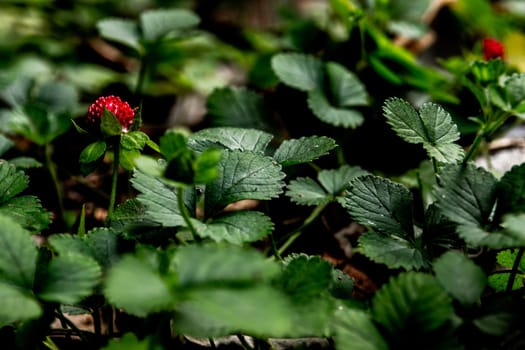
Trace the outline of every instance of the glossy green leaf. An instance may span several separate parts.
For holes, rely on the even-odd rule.
[[[374,320],[381,324],[391,336],[401,336],[412,333],[428,332],[436,329],[445,323],[453,314],[452,302],[447,293],[433,276],[425,273],[413,272],[407,272],[393,278],[376,292],[372,304],[372,313]]]
[[[272,57],[271,64],[275,73],[282,82],[291,87],[304,91],[309,91],[320,88],[322,86],[323,76],[323,68],[322,61],[313,56],[297,53],[279,53]]]
[[[217,242],[228,242],[234,244],[240,244],[258,241],[267,236],[273,229],[273,224],[270,218],[260,212],[254,211],[238,211],[224,214],[214,218],[209,222],[196,225],[197,234],[203,238],[210,238]]]
[[[332,105],[322,90],[319,89],[315,90],[308,91],[308,97],[307,102],[309,107],[318,119],[324,122],[335,126],[339,126],[347,128],[355,128],[361,125],[365,121],[362,113],[357,110],[340,107],[336,107]]]
[[[156,41],[176,32],[196,26],[201,21],[196,14],[186,9],[153,9],[142,12],[140,16],[140,26],[142,30],[142,35],[145,40],[150,41]]]
[[[42,313],[42,309],[38,302],[28,293],[11,284],[0,282],[0,300],[2,300],[2,307],[0,310],[0,328],[6,325],[20,321],[25,321],[39,317]]]
[[[331,138],[324,136],[308,136],[297,139],[284,140],[274,153],[273,158],[283,166],[287,166],[309,162],[328,154],[333,149],[337,147],[336,142]]]
[[[120,142],[121,146],[126,149],[133,150],[142,150],[146,144],[149,140],[149,136],[141,131],[132,131],[127,133],[122,134]]]
[[[265,105],[263,97],[253,91],[240,87],[222,87],[214,90],[208,97],[206,106],[210,119],[211,126],[219,126],[243,128],[254,128],[262,130],[271,130],[270,125],[268,123],[270,113],[267,106]]]
[[[15,169],[17,168],[4,160],[0,160],[0,203],[5,202],[15,196],[21,192],[26,189],[29,183],[29,179],[23,171]]]
[[[279,272],[276,264],[268,259],[258,251],[234,245],[221,245],[210,244],[202,246],[194,245],[183,246],[178,249],[172,264],[172,269],[178,276],[178,280],[181,286],[193,286],[201,284],[209,284],[213,283],[223,285],[227,283],[237,284],[242,282],[250,284],[266,280],[274,276]]]
[[[130,20],[115,18],[109,18],[107,19],[103,19],[97,22],[96,26],[102,38],[116,43],[122,44],[139,52],[141,51],[140,38],[138,25],[134,21]]]
[[[96,161],[104,155],[106,150],[107,145],[105,141],[100,140],[90,144],[83,149],[79,157],[79,161],[82,163],[90,163]]]
[[[335,106],[339,107],[368,106],[368,95],[365,87],[354,73],[350,72],[343,66],[334,62],[328,62],[326,65],[326,70],[330,84],[330,88],[333,98]]]
[[[393,269],[402,268],[406,270],[415,270],[428,267],[429,263],[424,253],[409,241],[398,236],[389,236],[375,232],[367,232],[359,237],[359,246],[360,252],[375,262],[384,264]]]
[[[492,212],[496,199],[495,191],[497,182],[495,178],[491,173],[484,169],[469,164],[465,166],[459,165],[448,165],[442,168],[440,176],[439,184],[435,189],[435,193],[437,200],[437,205],[444,215],[454,222],[461,224],[479,225],[481,226],[487,223]]]
[[[482,294],[487,284],[487,277],[481,268],[463,254],[451,251],[448,251],[441,256],[433,263],[433,267],[436,277],[444,288],[456,299],[464,305],[471,305],[479,301]]]
[[[216,127],[212,128],[207,128],[196,132],[189,136],[188,145],[190,148],[197,152],[201,152],[210,147],[219,147],[231,150],[251,151],[263,154],[273,137],[272,135],[263,131],[254,129],[231,127]]]
[[[496,218],[501,219],[503,215],[510,213],[525,212],[525,163],[519,165],[513,166],[510,170],[506,172],[497,184],[497,195]]]
[[[10,217],[27,229],[33,232],[39,232],[48,227],[51,222],[51,213],[44,209],[38,197],[29,195],[25,195],[12,198],[5,202],[0,204],[0,213]]]
[[[363,311],[347,308],[342,306],[336,310],[332,324],[334,335],[335,349],[340,350],[352,349],[359,350],[388,350],[389,346],[375,325],[369,314]]]
[[[106,137],[117,136],[122,134],[122,126],[116,116],[110,111],[108,109],[104,109],[102,113],[101,119],[100,128],[102,132]]]
[[[291,201],[300,205],[318,205],[327,202],[331,200],[331,196],[315,181],[310,178],[302,177],[291,181],[287,187],[286,196],[290,197]]]
[[[209,216],[219,211],[229,204],[242,199],[254,199],[267,200],[278,196],[282,191],[284,184],[282,180],[285,176],[281,169],[280,165],[276,164],[272,158],[264,156],[260,154],[248,151],[224,151],[223,156],[219,164],[219,175],[216,180],[206,185],[205,194],[205,213]]]
[[[104,294],[109,301],[118,307],[122,308],[131,314],[141,317],[153,312],[164,310],[171,307],[175,302],[166,283],[163,280],[159,273],[146,263],[133,256],[129,255],[122,258],[109,272],[105,281]]]
[[[43,280],[39,286],[36,286],[36,294],[43,300],[68,304],[78,303],[81,299],[90,295],[97,284],[99,283],[102,272],[100,267],[95,260],[82,255],[70,253],[72,254],[64,254],[53,258],[49,264]]]
[[[380,177],[371,175],[367,175],[351,180],[349,188],[345,197],[344,205],[347,209],[353,220],[370,227],[377,231],[407,239],[414,238],[412,211],[413,200],[412,195],[409,190],[402,185]]]
[[[34,279],[37,259],[37,250],[29,232],[24,229],[10,218],[0,214],[0,251],[3,251],[0,255],[0,279],[16,286],[28,289],[32,288]]]

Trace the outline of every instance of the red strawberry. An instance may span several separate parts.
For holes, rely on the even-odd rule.
[[[485,38],[483,41],[483,52],[485,60],[488,60],[498,58],[504,59],[504,53],[505,49],[503,44],[499,41],[495,39],[491,38]]]
[[[94,124],[99,123],[103,112],[105,108],[112,112],[116,117],[119,121],[122,126],[122,131],[126,133],[131,125],[132,125],[135,113],[134,111],[127,102],[123,101],[117,96],[109,95],[111,96],[100,97],[93,103],[90,106],[87,113],[87,121]]]

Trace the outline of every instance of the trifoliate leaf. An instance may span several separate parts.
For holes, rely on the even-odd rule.
[[[13,198],[1,204],[0,205],[0,213],[10,217],[27,229],[33,232],[39,232],[47,227],[51,222],[51,213],[45,210],[37,196],[25,195]]]
[[[279,53],[274,56],[271,61],[272,68],[279,79],[285,84],[291,87],[304,91],[310,91],[322,87],[323,75],[323,65],[321,60],[312,56],[296,53]]]
[[[499,220],[505,214],[510,213],[525,212],[525,163],[514,166],[508,171],[503,176],[497,184],[497,193],[498,201],[496,209],[496,216]]]
[[[337,169],[321,170],[318,175],[318,179],[321,184],[325,190],[334,195],[338,194],[349,186],[350,180],[359,176],[366,175],[369,173],[367,171],[357,166],[352,166],[344,165]]]
[[[440,106],[431,102],[423,104],[418,113],[407,101],[397,98],[390,98],[385,103],[383,110],[388,123],[397,134],[405,141],[411,143],[421,143],[427,151],[431,157],[440,162],[451,163],[461,160],[463,156],[463,151],[459,145],[453,143],[459,139],[459,132],[449,113]]]
[[[104,155],[107,146],[105,141],[101,140],[90,144],[84,148],[80,154],[79,159],[80,163],[90,163],[96,161]]]
[[[142,34],[145,40],[150,41],[156,41],[161,39],[171,33],[194,27],[201,21],[196,14],[186,9],[154,9],[142,12],[140,16],[140,25],[142,30]]]
[[[443,287],[456,299],[462,304],[467,306],[476,303],[480,298],[487,284],[487,277],[481,268],[468,258],[462,254],[456,252],[448,251],[441,256],[433,263],[433,267],[436,277]]]
[[[105,282],[104,290],[104,294],[112,304],[122,308],[131,314],[141,317],[145,316],[150,313],[163,310],[172,306],[175,301],[171,294],[167,285],[163,280],[159,273],[146,263],[133,256],[128,255],[123,257],[109,272]]]
[[[0,283],[0,300],[2,300],[2,307],[0,310],[0,328],[11,323],[37,318],[43,313],[40,305],[30,294],[13,285],[1,282]]]
[[[252,91],[239,87],[225,87],[216,89],[209,95],[206,106],[210,119],[210,125],[243,128],[254,128],[262,130],[270,130],[271,128],[268,122],[270,113],[267,106],[265,105],[263,97]]]
[[[197,225],[196,229],[199,236],[205,238],[210,238],[217,242],[225,241],[234,244],[240,244],[258,241],[267,236],[273,229],[273,224],[270,218],[260,212],[252,211],[238,211],[224,214],[214,218],[209,222]]]
[[[343,66],[334,62],[328,62],[326,65],[326,69],[329,80],[331,93],[335,106],[340,107],[344,107],[363,106],[368,105],[368,95],[364,86],[355,74],[349,71]]]
[[[252,151],[258,153],[264,154],[267,146],[273,137],[271,134],[259,130],[253,129],[230,127],[217,127],[213,128],[207,128],[196,132],[189,137],[188,142],[188,146],[196,152],[201,152],[210,147],[217,146],[231,150]]]
[[[405,272],[393,278],[376,292],[373,300],[372,309],[373,318],[393,337],[404,337],[411,333],[428,332],[436,329],[445,323],[453,313],[453,309],[450,297],[433,276],[425,273],[413,272]]]
[[[101,268],[94,259],[82,255],[70,253],[58,256],[53,258],[47,267],[45,277],[36,288],[35,293],[43,300],[67,304],[73,304],[78,302],[92,293],[94,287],[99,283],[101,275]]]
[[[357,110],[340,107],[340,108],[332,106],[322,90],[312,90],[308,92],[308,97],[307,101],[309,107],[317,118],[326,123],[336,126],[341,126],[347,128],[355,128],[361,125],[364,120],[362,113]]]
[[[457,227],[458,234],[468,245],[475,247],[487,247],[495,249],[511,248],[520,246],[520,241],[503,232],[505,231],[488,232],[478,226],[470,224],[464,224]]]
[[[475,225],[482,226],[489,222],[489,218],[492,212],[496,199],[496,185],[497,181],[493,175],[485,169],[477,167],[471,164],[463,165],[446,165],[441,171],[439,184],[435,189],[435,195],[437,199],[437,206],[443,213],[447,217],[452,221],[460,224]]]
[[[409,190],[402,185],[381,177],[370,175],[352,179],[345,198],[344,204],[353,219],[363,225],[372,227],[373,229],[390,235],[394,235],[406,239],[410,239],[414,237],[412,211],[413,199]]]
[[[15,196],[27,188],[29,182],[29,178],[25,175],[23,171],[17,170],[15,166],[3,160],[0,160],[0,203],[6,202],[6,201]]]
[[[0,255],[0,279],[16,286],[28,289],[32,288],[34,279],[37,259],[37,250],[29,232],[24,229],[18,224],[10,218],[4,215],[0,215],[0,251],[3,251]]]
[[[205,194],[205,212],[208,217],[219,211],[229,204],[242,199],[254,199],[267,200],[278,196],[282,191],[284,184],[281,180],[286,176],[281,170],[280,165],[275,163],[272,158],[264,156],[260,154],[248,151],[224,151],[223,155],[219,164],[219,176],[212,182],[206,185]]]
[[[178,280],[181,286],[195,286],[201,284],[210,284],[215,283],[223,285],[227,283],[237,284],[242,282],[248,284],[256,283],[273,277],[279,272],[277,264],[269,260],[262,254],[258,251],[237,246],[231,245],[221,245],[210,244],[202,246],[197,245],[180,247],[177,251],[172,264],[172,269],[178,276]]]
[[[178,334],[186,334],[201,337],[214,337],[240,333],[263,337],[283,337],[289,335],[295,327],[292,322],[288,300],[282,293],[268,286],[261,285],[241,288],[228,288],[222,287],[193,289],[186,299],[178,305],[172,321],[172,327]]]
[[[137,52],[141,52],[142,48],[140,44],[140,37],[138,25],[134,21],[130,20],[115,18],[107,18],[109,19],[104,19],[97,22],[96,26],[102,38],[110,41],[119,43],[136,50]]]
[[[352,349],[359,350],[388,350],[389,346],[376,327],[369,314],[360,310],[356,310],[341,306],[336,310],[332,324],[334,335],[335,349],[340,350]]]
[[[274,153],[274,159],[282,165],[288,166],[312,161],[329,153],[333,149],[338,146],[333,139],[325,136],[309,136],[296,139],[284,140]]]
[[[407,240],[398,236],[389,236],[375,232],[367,232],[359,237],[359,246],[360,252],[375,262],[384,264],[393,269],[402,268],[406,270],[415,270],[428,267],[429,263],[422,251],[417,248],[414,244]]]
[[[327,202],[331,200],[331,196],[316,182],[310,178],[302,177],[291,181],[287,187],[286,196],[290,197],[291,201],[300,205],[318,205]]]

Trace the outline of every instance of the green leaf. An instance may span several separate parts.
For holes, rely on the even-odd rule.
[[[211,147],[217,146],[231,150],[252,151],[258,153],[264,154],[266,148],[273,137],[271,134],[259,130],[233,127],[216,127],[212,128],[207,128],[196,132],[188,137],[188,146],[196,152],[201,152]]]
[[[219,288],[193,290],[185,301],[178,305],[172,322],[172,326],[176,333],[185,334],[201,337],[212,337],[233,334],[248,334],[261,337],[282,337],[288,335],[294,328],[289,311],[289,306],[287,298],[276,290],[267,286],[262,285],[242,288]]]
[[[197,234],[203,238],[210,238],[217,242],[225,241],[234,244],[240,244],[258,241],[268,235],[273,229],[273,224],[270,218],[260,212],[252,211],[239,211],[222,214],[224,215],[213,218],[213,220],[205,224],[197,225]]]
[[[8,217],[0,214],[0,251],[3,251],[0,255],[0,274],[1,280],[6,281],[15,286],[31,289],[34,281],[37,258],[38,253],[35,244],[28,231],[24,230],[21,226]]]
[[[124,148],[120,148],[119,152],[120,156],[120,165],[125,169],[129,171],[133,170],[135,167],[135,160],[141,156],[141,154],[139,150],[134,149],[132,150]]]
[[[45,210],[42,206],[40,201],[36,196],[24,195],[25,196],[14,197],[0,205],[0,213],[10,217],[27,229],[33,232],[39,232],[48,227],[51,222],[51,213]]]
[[[462,304],[467,306],[478,302],[487,284],[487,277],[481,268],[468,258],[462,254],[451,251],[447,251],[433,263],[433,267],[436,277],[444,288],[456,299]]]
[[[337,147],[336,142],[331,138],[324,136],[309,136],[296,139],[284,140],[274,153],[273,158],[283,166],[288,166],[312,161],[329,153],[333,149]]]
[[[146,144],[149,140],[149,136],[143,132],[139,131],[130,131],[132,132],[123,133],[120,140],[120,144],[124,149],[133,150],[142,150]]]
[[[10,149],[14,146],[14,142],[5,136],[0,134],[0,156],[2,156]]]
[[[133,333],[129,332],[120,337],[110,339],[107,346],[105,346],[101,349],[108,350],[148,350],[152,349],[150,346],[150,341],[146,338],[139,341],[138,337]]]
[[[79,96],[76,88],[72,84],[60,81],[47,81],[38,87],[35,98],[39,102],[45,105],[49,112],[54,113],[71,112],[77,107]],[[69,125],[69,120],[67,124]]]
[[[100,128],[102,132],[106,137],[116,136],[122,134],[122,126],[117,118],[112,112],[105,108],[102,114]]]
[[[155,9],[153,10],[148,10],[141,13],[140,18],[140,25],[142,30],[142,34],[145,40],[150,41],[156,41],[161,39],[171,33],[197,26],[200,21],[197,15],[190,11],[185,9]]]
[[[359,246],[360,252],[375,262],[384,264],[393,269],[402,268],[406,270],[419,269],[428,267],[429,263],[423,252],[411,242],[398,236],[388,236],[380,233],[372,232],[367,232],[359,237]]]
[[[520,245],[520,241],[515,239],[504,232],[488,232],[480,227],[470,224],[465,224],[461,225],[458,225],[457,230],[458,235],[469,245],[475,247],[488,247],[494,249],[512,248]]]
[[[136,50],[137,52],[141,52],[142,48],[139,41],[140,35],[138,25],[134,21],[130,20],[115,18],[107,18],[109,19],[104,19],[97,22],[96,26],[102,38],[110,41],[119,43]]]
[[[323,66],[322,61],[313,56],[297,53],[280,53],[273,56],[271,62],[272,68],[279,79],[288,86],[304,91],[310,91],[322,87],[323,75]]]
[[[127,255],[122,258],[109,272],[105,282],[104,290],[104,294],[110,302],[121,308],[133,315],[143,317],[150,313],[160,311],[171,307],[175,302],[166,283],[163,280],[159,273],[146,263],[131,255]]]
[[[27,188],[29,182],[29,178],[25,174],[23,171],[15,169],[17,168],[4,160],[0,160],[0,203],[6,202],[8,200],[12,198]]]
[[[42,314],[42,309],[38,302],[27,293],[12,285],[0,282],[0,300],[2,300],[2,307],[0,310],[0,328],[11,323],[37,318]]]
[[[331,196],[316,182],[310,178],[302,177],[295,180],[290,181],[290,183],[287,187],[286,196],[290,197],[291,201],[300,205],[318,205],[327,202],[331,200]]]
[[[352,349],[359,350],[387,350],[390,348],[376,327],[369,314],[359,310],[355,310],[344,307],[340,307],[336,311],[332,322],[332,326],[334,333],[335,349],[340,350]]]
[[[463,151],[461,147],[453,143],[459,139],[459,132],[449,113],[440,106],[431,102],[423,104],[418,113],[407,101],[397,98],[389,98],[385,103],[383,107],[384,115],[394,131],[405,141],[411,143],[421,143],[432,158],[435,158],[438,162],[452,163],[462,159],[463,155]]]
[[[501,219],[503,215],[510,213],[525,212],[525,163],[513,166],[510,170],[506,172],[497,184],[497,195],[496,218]]]
[[[52,259],[47,268],[44,279],[39,286],[36,286],[36,294],[43,300],[68,304],[73,304],[78,302],[91,294],[95,286],[99,283],[101,275],[101,269],[95,260],[78,254],[71,253],[58,256]]]
[[[43,164],[35,159],[30,157],[25,157],[21,156],[23,157],[16,157],[9,159],[9,163],[15,166],[20,169],[39,168],[43,166]]]
[[[487,83],[497,82],[500,75],[504,74],[506,67],[506,65],[504,61],[500,59],[490,59],[492,60],[484,61],[478,60],[473,62],[470,68],[472,73],[476,80],[483,84],[489,84]]]
[[[525,233],[524,229],[525,225],[525,214],[523,213],[521,214],[509,214],[503,217],[503,221],[502,225],[504,228],[504,232],[509,236],[518,242],[517,246],[525,247]]]
[[[334,62],[328,62],[326,65],[326,69],[329,80],[330,88],[335,105],[339,107],[343,107],[364,106],[368,105],[368,95],[364,86],[355,74],[349,71],[343,66]]]
[[[344,165],[337,169],[321,170],[318,175],[318,179],[319,181],[326,191],[334,195],[340,194],[341,192],[349,186],[349,182],[356,177],[369,174],[367,171],[357,166],[352,166]]]
[[[214,126],[221,126],[243,128],[254,128],[264,130],[272,129],[268,123],[270,112],[265,104],[262,96],[250,90],[240,87],[222,87],[214,90],[208,97],[206,106],[208,114],[211,116],[210,124]]]
[[[488,223],[496,200],[495,190],[497,181],[493,175],[485,169],[477,167],[471,164],[465,166],[459,165],[448,165],[442,168],[439,183],[435,190],[435,195],[437,199],[437,206],[443,213],[447,217],[452,221],[461,224],[472,224],[482,226]]]
[[[355,109],[339,108],[332,106],[322,90],[312,90],[308,92],[308,97],[307,101],[309,107],[317,118],[326,123],[336,126],[341,126],[347,128],[355,128],[361,125],[364,120],[362,113]]]
[[[525,99],[525,73],[513,73],[504,83],[504,89],[507,96],[507,100],[510,104],[512,108],[517,108]]]
[[[348,211],[354,220],[366,226],[369,226],[378,231],[403,238],[406,240],[414,237],[412,212],[413,200],[410,191],[402,185],[387,179],[372,175],[367,175],[356,178],[352,180],[345,196],[344,206]]]
[[[198,155],[193,163],[194,174],[193,183],[198,184],[205,184],[210,182],[217,178],[219,173],[218,168],[219,163],[222,156],[222,151],[217,149],[207,149]]]
[[[405,272],[393,278],[376,292],[372,304],[372,313],[374,320],[381,324],[391,336],[404,337],[411,333],[428,332],[436,329],[445,323],[453,314],[453,309],[450,297],[434,277],[428,274],[416,272]]]
[[[277,164],[269,157],[265,157],[260,154],[247,151],[224,151],[223,156],[219,164],[219,175],[217,179],[207,185],[205,191],[205,212],[208,217],[219,211],[229,204],[242,199],[252,199],[267,200],[278,196],[282,191],[284,184],[282,181],[285,175],[281,170],[281,167]]]
[[[81,163],[90,163],[96,161],[104,155],[107,146],[105,141],[100,140],[90,144],[84,148],[79,157],[80,164]]]
[[[270,279],[278,273],[278,266],[256,250],[232,245],[224,245],[208,244],[203,246],[193,245],[183,246],[177,249],[172,265],[172,269],[178,276],[178,280],[181,286],[194,286],[214,283],[220,285],[225,285],[226,283],[237,284],[243,282],[248,284]]]

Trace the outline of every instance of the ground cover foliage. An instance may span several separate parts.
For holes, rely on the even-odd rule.
[[[235,348],[272,348],[272,339],[320,338],[313,346],[335,349],[517,349],[524,345],[525,285],[525,163],[502,172],[475,164],[478,157],[490,158],[490,142],[523,121],[525,108],[524,37],[525,10],[519,1],[456,0],[446,1],[210,1],[43,1],[8,1],[1,5],[0,46],[0,341],[6,349],[150,349],[217,347],[222,336],[234,336]],[[90,320],[87,328],[78,317]]]

